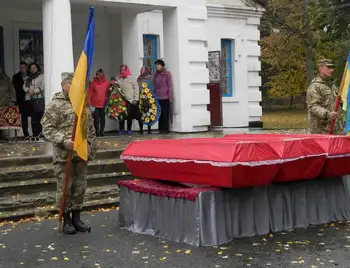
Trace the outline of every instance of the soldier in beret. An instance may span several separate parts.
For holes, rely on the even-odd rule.
[[[69,92],[74,73],[62,73],[62,92],[57,93],[46,109],[43,117],[41,121],[45,138],[53,144],[54,149],[53,158],[54,172],[57,179],[57,189],[56,200],[59,208],[65,178],[65,166],[67,161],[69,150],[73,150],[75,143],[71,140],[73,127],[76,116],[69,98]],[[82,208],[85,193],[87,186],[87,162],[79,158],[74,151],[69,182],[63,217],[64,220],[62,232],[68,234],[75,234],[77,231],[82,232],[91,231],[90,227],[80,220],[80,212]],[[95,131],[91,115],[89,111],[88,116],[88,130],[89,160],[94,159]]]
[[[307,101],[308,111],[309,129],[310,133],[315,134],[329,134],[330,124],[332,119],[336,119],[333,132],[335,134],[344,134],[344,125],[342,113],[341,109],[339,109],[338,113],[334,112],[334,108],[338,93],[338,89],[332,84],[331,78],[334,72],[334,65],[332,61],[328,59],[323,59],[318,61],[318,73],[311,83],[307,91]]]

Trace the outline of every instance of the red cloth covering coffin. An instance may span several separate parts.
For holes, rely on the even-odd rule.
[[[337,177],[350,174],[350,136],[331,135],[311,134],[270,134],[266,135],[260,134],[244,134],[240,137],[248,136],[254,139],[289,139],[287,138],[296,139],[313,139],[322,149],[325,152],[326,156],[325,162],[319,176],[327,178],[333,177]],[[234,134],[225,136],[225,138],[231,138],[238,136]],[[281,181],[277,177],[275,181]]]
[[[275,182],[282,182],[315,178],[319,176],[330,177],[350,174],[350,138],[345,136],[319,135],[293,134],[235,134],[219,138],[184,139],[180,140],[158,140],[136,141],[130,144],[121,156],[130,172],[136,177],[174,181],[186,183],[192,183],[232,188],[246,187],[266,185]]]
[[[135,177],[165,180],[181,182],[233,188],[257,186],[270,184],[277,173],[279,168],[280,157],[277,151],[269,144],[265,142],[239,142],[226,139],[220,139],[210,138],[208,139],[157,140],[136,141],[130,144],[121,156],[128,169]]]
[[[225,136],[226,139],[241,141],[264,141],[267,143],[277,151],[281,159],[279,170],[273,181],[276,182],[283,182],[316,178],[321,172],[326,160],[327,153],[314,138],[307,135],[277,134],[234,134]]]

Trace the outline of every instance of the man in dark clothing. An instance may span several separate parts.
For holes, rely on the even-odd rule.
[[[19,110],[21,115],[21,120],[23,133],[25,138],[29,136],[28,127],[28,117],[30,116],[30,112],[26,104],[25,98],[26,94],[24,90],[23,89],[24,81],[27,76],[27,63],[25,62],[20,62],[20,65],[19,72],[14,75],[12,79],[12,82],[15,89],[17,105],[19,106]]]

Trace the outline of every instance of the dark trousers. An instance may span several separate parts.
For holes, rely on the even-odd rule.
[[[127,123],[127,131],[131,131],[132,125],[133,118],[134,119],[139,119],[138,116],[138,109],[137,105],[134,105],[128,102],[127,103],[127,112],[128,114],[126,119]],[[124,131],[125,129],[125,120],[123,120],[119,122],[119,129],[120,131]]]
[[[139,123],[140,133],[143,133],[143,127],[144,125],[142,120],[141,119],[140,117],[138,120]],[[151,130],[151,126],[148,126],[148,131],[150,134]]]
[[[159,100],[159,103],[161,107],[161,114],[159,120],[159,131],[161,134],[164,133],[168,133],[169,131],[169,125],[170,113],[169,115],[170,109],[170,103],[169,99],[164,99],[166,100]]]
[[[42,133],[42,126],[40,122],[43,116],[44,112],[44,111],[40,112],[33,112],[31,120],[31,124],[32,128],[33,136],[36,137],[40,136]]]
[[[25,138],[29,136],[28,125],[28,117],[30,117],[30,112],[32,112],[28,110],[28,102],[24,102],[19,104],[19,109],[21,116],[21,122],[22,130]]]
[[[96,132],[97,135],[103,134],[104,133],[105,125],[105,109],[103,108],[96,108],[94,112],[94,125]]]

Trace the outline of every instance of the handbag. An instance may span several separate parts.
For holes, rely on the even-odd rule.
[[[45,99],[43,98],[39,98],[35,99],[31,99],[30,101],[30,105],[31,107],[33,112],[35,113],[39,113],[44,112],[45,108]]]

